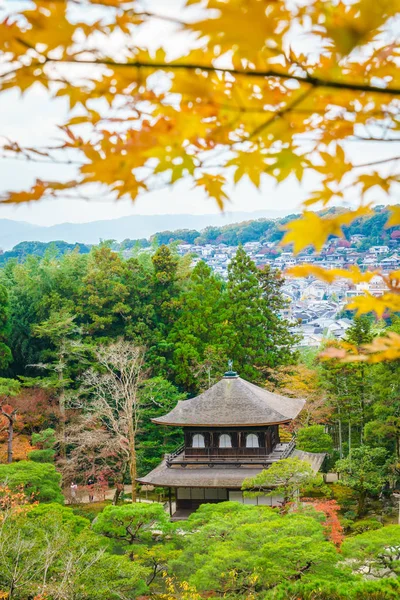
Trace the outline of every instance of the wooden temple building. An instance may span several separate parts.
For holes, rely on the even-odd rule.
[[[241,489],[244,480],[255,475],[276,461],[291,456],[297,456],[309,462],[315,471],[319,471],[325,455],[296,451],[294,441],[281,443],[278,426],[290,423],[300,412],[305,404],[304,400],[285,397],[268,391],[241,378],[234,371],[228,371],[220,381],[195,398],[178,402],[175,408],[164,416],[151,420],[155,423],[166,426],[183,427],[184,443],[171,454],[166,456],[161,464],[145,476],[138,479],[141,484],[169,488],[170,508],[171,516],[176,519],[185,518],[203,503],[213,503],[231,500],[252,504],[276,505],[280,500],[271,496],[263,496],[256,498],[244,498]],[[172,502],[172,489],[175,489],[176,504]]]

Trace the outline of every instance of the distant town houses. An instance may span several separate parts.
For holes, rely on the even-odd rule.
[[[354,284],[346,279],[339,279],[330,284],[311,277],[296,279],[287,277],[282,291],[288,300],[288,304],[283,316],[293,322],[294,330],[300,334],[299,346],[319,346],[322,340],[328,338],[342,339],[351,323],[350,319],[341,317],[347,302],[353,297],[369,293],[377,297],[383,295],[387,288],[381,276],[374,276],[368,283]],[[400,240],[392,240],[389,245],[375,245],[360,251],[365,236],[356,233],[348,240],[330,240],[318,255],[309,248],[295,256],[288,248],[282,249],[277,242],[250,241],[242,246],[260,269],[267,264],[274,268],[284,271],[294,266],[306,263],[316,265],[327,269],[342,268],[357,265],[362,271],[379,270],[384,274],[400,269]],[[226,278],[229,264],[237,250],[237,246],[229,246],[222,243],[204,245],[184,243],[177,245],[177,251],[180,255],[191,254],[195,265],[202,259],[221,277]]]

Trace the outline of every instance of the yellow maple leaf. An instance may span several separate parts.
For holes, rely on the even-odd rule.
[[[213,175],[205,173],[195,182],[196,187],[203,187],[209,196],[216,200],[218,205],[221,210],[224,208],[224,203],[228,198],[227,194],[223,189],[223,187],[226,183],[226,179],[220,175]]]
[[[382,318],[382,317],[386,311],[391,311],[395,312],[400,311],[400,295],[388,292],[379,297],[374,296],[367,291],[364,295],[353,298],[352,301],[346,306],[350,310],[357,310],[357,316],[371,312],[375,312],[378,318]]]
[[[400,334],[389,330],[385,336],[377,337],[369,344],[363,348],[363,353],[358,357],[358,360],[365,360],[368,362],[375,363],[388,360],[396,360],[400,359]]]
[[[256,187],[260,186],[262,172],[264,174],[266,167],[266,156],[258,148],[249,152],[238,152],[236,156],[226,163],[226,166],[232,166],[236,167],[234,178],[235,183],[239,182],[246,174],[248,177]]]
[[[330,186],[326,185],[321,189],[316,190],[312,192],[309,198],[303,202],[303,205],[307,207],[321,202],[324,207],[326,206],[335,199],[343,198],[343,193],[339,191],[332,190]]]
[[[392,183],[390,177],[383,177],[376,171],[369,174],[364,174],[358,177],[355,183],[361,183],[362,194],[374,187],[377,186],[383,190],[388,194]]]
[[[385,229],[386,228],[394,227],[400,225],[400,205],[395,205],[397,206],[392,206],[388,207],[389,210],[391,214],[387,221],[385,225]]]
[[[297,253],[308,246],[314,246],[317,251],[320,251],[327,240],[331,236],[343,236],[342,226],[349,224],[357,218],[369,214],[372,210],[367,206],[361,206],[357,210],[340,213],[333,216],[329,216],[321,217],[315,213],[310,211],[304,211],[301,217],[291,221],[285,225],[286,233],[281,243],[282,246],[293,242],[294,252]]]
[[[357,267],[353,265],[348,269],[325,269],[316,265],[305,264],[303,265],[299,265],[291,268],[286,271],[286,275],[297,277],[306,277],[311,275],[326,282],[331,283],[338,278],[344,278],[349,279],[354,283],[369,282],[375,276],[379,275],[379,271],[371,271],[363,272]]]

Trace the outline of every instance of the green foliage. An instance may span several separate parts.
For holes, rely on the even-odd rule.
[[[352,449],[347,459],[339,460],[336,464],[336,469],[340,474],[342,483],[355,491],[358,497],[358,514],[362,515],[366,508],[365,503],[368,494],[373,495],[377,495],[382,489],[388,478],[387,467],[387,453],[385,449],[381,448],[371,448],[367,446],[360,446],[362,447]]]
[[[56,454],[54,450],[48,449],[43,449],[39,450],[32,450],[28,455],[28,460],[39,463],[54,463],[55,454]]]
[[[151,419],[161,416],[169,412],[175,406],[177,402],[186,399],[187,395],[178,391],[176,387],[167,380],[161,377],[154,377],[145,381],[141,390],[141,396],[145,412],[145,417],[142,422],[137,438],[138,471],[139,475],[144,475],[157,466],[164,455],[173,451],[176,447],[182,443],[182,432],[179,428],[163,427],[152,423]]]
[[[10,322],[9,318],[10,314],[9,303],[9,297],[7,289],[4,285],[0,284],[0,370],[6,369],[13,360],[12,352],[8,344],[8,340],[10,331]]]
[[[171,563],[173,571],[180,579],[187,580],[203,593],[218,590],[220,595],[226,597],[243,597],[243,590],[248,596],[264,597],[265,592],[285,581],[301,577],[307,580],[315,575],[327,580],[334,571],[338,556],[333,545],[325,540],[322,525],[314,518],[293,513],[283,516],[266,507],[252,507],[230,502],[217,505],[202,505],[194,516],[189,518],[187,528],[192,534],[183,536],[181,557]]]
[[[399,597],[400,591],[400,581],[391,579],[376,581],[358,581],[327,582],[323,580],[316,579],[310,582],[304,583],[303,582],[284,584],[266,594],[265,600],[286,600],[290,599],[303,600],[395,600]]]
[[[320,425],[313,425],[299,429],[296,438],[296,447],[300,450],[317,453],[331,453],[333,449],[333,441],[331,436],[325,432],[324,426]]]
[[[27,241],[25,242],[21,242],[15,246],[14,246],[12,250],[4,252],[0,257],[0,266],[4,265],[11,260],[15,260],[18,262],[23,262],[30,255],[41,257],[46,255],[59,257],[64,254],[74,252],[82,254],[86,254],[90,251],[89,246],[80,243],[74,244],[70,244],[63,241],[44,242],[32,241]]]
[[[365,532],[379,529],[383,527],[382,523],[375,519],[363,519],[358,521],[357,521],[350,526],[350,529],[353,534],[361,534]]]
[[[361,568],[367,568],[369,573],[374,577],[381,578],[394,576],[399,577],[400,573],[400,527],[397,525],[391,525],[372,531],[368,531],[360,535],[354,537],[350,537],[343,543],[342,550],[344,559],[351,559],[352,568],[354,572]]]
[[[47,450],[48,449],[52,449],[56,443],[56,434],[55,430],[51,428],[46,429],[41,431],[37,433],[32,433],[32,444],[37,447],[41,449]]]
[[[151,541],[153,534],[153,530],[159,533],[164,533],[170,529],[170,525],[168,517],[162,505],[158,503],[146,504],[148,503],[138,503],[134,504],[127,504],[123,506],[107,506],[98,516],[93,525],[94,531],[109,538],[124,542],[129,545],[136,543],[147,541]]]
[[[5,591],[12,600],[24,600],[45,595],[49,600],[56,600],[61,597],[65,600],[116,600],[122,597],[135,598],[146,590],[144,579],[146,570],[129,560],[127,556],[117,556],[110,554],[106,543],[89,529],[89,521],[74,515],[72,510],[58,505],[50,504],[36,506],[26,512],[10,514],[3,520],[0,532],[0,589]]]
[[[374,379],[374,366],[363,361],[345,362],[340,362],[336,360],[323,360],[319,367],[320,385],[326,391],[332,414],[332,420],[338,421],[338,450],[341,457],[350,450],[352,445],[364,444],[364,428],[371,419],[374,399],[373,389]],[[371,319],[364,316],[355,319],[353,325],[347,330],[344,342],[350,353],[356,356],[361,353],[364,345],[370,343],[375,334]],[[346,441],[343,437],[346,424]],[[338,344],[334,342],[327,344],[334,346]]]
[[[12,489],[18,489],[23,488],[25,494],[35,500],[42,502],[58,502],[62,504],[64,501],[60,486],[61,476],[56,470],[54,466],[49,464],[42,464],[31,461],[20,461],[20,462],[9,464],[0,464],[0,483],[4,485],[6,484]]]
[[[174,353],[173,358],[176,381],[190,391],[195,391],[209,387],[218,379],[227,363],[227,349],[225,316],[226,312],[226,306],[223,283],[204,262],[200,261],[190,274],[189,285],[182,295],[180,300],[182,308],[179,317],[172,330],[169,338],[174,345]]]
[[[227,300],[227,320],[229,324],[229,356],[233,361],[235,370],[248,379],[255,380],[260,379],[259,369],[267,369],[293,361],[293,346],[295,339],[288,329],[288,323],[279,318],[278,311],[285,307],[286,303],[280,291],[283,281],[278,274],[267,266],[262,271],[258,270],[255,264],[248,256],[241,246],[228,267]]]
[[[299,493],[323,488],[323,481],[321,476],[315,474],[310,465],[306,462],[296,457],[290,458],[282,459],[274,463],[267,469],[262,471],[254,477],[244,481],[242,488],[244,491],[245,495],[252,497],[261,495],[278,496],[283,497],[281,502],[283,511],[287,510],[287,505],[295,499]]]
[[[95,520],[98,516],[104,509],[105,507],[109,505],[111,501],[107,500],[108,501],[93,502],[85,504],[75,505],[72,508],[73,513],[78,516],[82,517],[89,520],[91,522]]]
[[[8,397],[17,395],[21,389],[21,385],[19,381],[12,379],[4,378],[0,378],[0,396],[4,396]]]

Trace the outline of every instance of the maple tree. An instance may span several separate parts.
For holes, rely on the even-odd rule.
[[[368,163],[360,163],[348,142],[389,143],[398,139],[400,86],[395,25],[400,9],[397,1],[356,0],[352,2],[317,0],[301,3],[284,0],[187,0],[177,15],[159,14],[144,10],[139,0],[35,0],[28,9],[19,4],[10,7],[0,23],[1,91],[17,88],[23,92],[35,85],[43,85],[52,97],[66,97],[72,110],[66,122],[60,123],[62,140],[47,147],[24,147],[16,140],[3,140],[3,156],[76,165],[76,177],[62,182],[37,179],[29,190],[3,192],[2,202],[16,203],[87,194],[94,183],[111,199],[132,198],[187,177],[223,208],[229,197],[228,187],[248,177],[257,188],[269,177],[279,184],[291,176],[303,182],[306,174],[314,174],[302,216],[289,222],[283,244],[293,243],[295,253],[310,245],[319,251],[330,235],[342,236],[343,227],[370,211],[373,199],[391,196],[399,182],[398,157],[394,152],[387,157],[377,156]],[[391,272],[385,279],[388,290],[379,300],[368,294],[353,299],[351,305],[359,314],[399,310],[399,272]],[[163,38],[151,50],[138,43],[138,35],[155,20],[169,27],[180,50],[170,51]],[[365,350],[374,360],[399,358],[400,338],[392,333]],[[357,269],[316,273],[315,267],[303,266],[295,274],[316,274],[322,278],[344,276],[361,283],[366,276]],[[314,207],[330,207],[340,202],[347,208],[320,216],[313,212]],[[392,205],[386,227],[400,224],[400,207]],[[349,209],[351,190],[359,201]]]
[[[339,549],[344,540],[343,527],[340,521],[338,514],[340,507],[336,500],[318,499],[309,498],[311,499],[302,499],[303,504],[312,506],[317,511],[322,513],[325,515],[325,519],[322,523],[326,530],[326,534],[328,539],[336,545]]]

